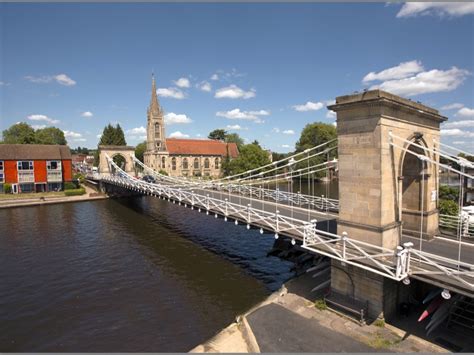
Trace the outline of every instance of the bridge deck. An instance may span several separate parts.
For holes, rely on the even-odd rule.
[[[273,233],[277,230],[279,235],[284,235],[301,241],[305,237],[310,236],[308,248],[314,252],[333,257],[383,275],[400,280],[395,268],[397,257],[394,251],[352,240],[344,245],[339,235],[325,235],[324,231],[336,232],[337,214],[329,212],[312,209],[290,206],[286,203],[272,201],[221,191],[199,188],[192,189],[186,188],[181,189],[163,184],[151,184],[130,180],[126,181],[112,178],[111,182],[136,191],[140,192],[157,194],[199,208],[237,220],[255,227],[260,227]],[[458,248],[456,244],[436,239],[431,241],[424,241],[422,254],[425,259],[421,261],[417,260],[418,255],[412,256],[411,261],[412,269],[411,276],[442,287],[448,287],[452,290],[469,295],[473,295],[474,276],[472,268],[474,259],[470,249],[463,248],[460,261],[471,265],[461,265],[463,274],[458,278],[457,273]],[[414,243],[413,252],[417,255],[418,239],[404,235],[401,242],[410,241]],[[308,234],[306,228],[312,226],[309,222],[315,219],[318,221],[316,234]],[[347,253],[349,258],[340,256]]]

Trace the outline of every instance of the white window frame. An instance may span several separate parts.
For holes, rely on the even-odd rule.
[[[47,170],[50,171],[60,171],[62,167],[61,164],[61,160],[48,160],[47,163]],[[50,168],[50,166],[52,162],[55,162],[57,164],[57,168],[55,169]]]
[[[18,171],[33,171],[34,169],[34,161],[28,160],[19,160],[18,162],[17,160],[17,165]],[[29,169],[23,169],[22,167],[22,163],[25,163],[29,163]]]

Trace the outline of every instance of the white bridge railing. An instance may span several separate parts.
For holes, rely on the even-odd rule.
[[[112,184],[148,195],[156,196],[174,203],[211,214],[217,218],[220,214],[226,221],[229,217],[237,223],[244,222],[249,230],[252,226],[260,228],[260,232],[271,231],[277,238],[282,235],[292,238],[292,244],[297,239],[302,241],[302,247],[312,252],[324,255],[340,261],[398,281],[406,279],[411,275],[442,275],[452,281],[456,281],[474,291],[474,265],[464,263],[451,259],[413,249],[411,243],[406,243],[392,250],[353,239],[345,233],[341,236],[317,229],[317,220],[307,221],[294,218],[280,214],[278,210],[271,212],[255,208],[251,204],[243,205],[231,202],[226,198],[214,198],[209,196],[205,190],[193,190],[164,183],[149,183],[131,177],[117,166],[109,158],[109,162],[114,168],[116,175],[100,176],[102,180]]]
[[[455,216],[439,214],[439,226],[452,231],[457,235],[461,235],[462,238],[470,238],[474,239],[474,223],[470,221],[469,216],[467,215],[463,215]]]

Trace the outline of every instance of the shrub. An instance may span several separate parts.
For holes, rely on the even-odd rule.
[[[459,189],[457,188],[444,185],[439,186],[439,198],[445,200],[449,200],[458,201],[459,197]]]
[[[439,202],[439,210],[440,214],[450,215],[453,216],[458,216],[459,212],[459,208],[458,204],[454,201],[452,200],[448,200],[440,199]]]
[[[65,191],[65,196],[73,196],[84,195],[86,192],[86,190],[82,187],[78,189],[69,189]]]
[[[4,193],[12,193],[12,188],[11,184],[7,183],[6,182],[3,186],[3,189]]]
[[[82,183],[85,181],[85,176],[81,173],[78,173],[74,174],[73,178],[74,180],[78,180],[81,184]]]
[[[77,187],[74,183],[70,182],[65,182],[64,185],[64,190],[72,190],[77,189]]]
[[[168,174],[165,170],[161,169],[159,170],[159,174],[161,174],[167,176],[168,176]]]

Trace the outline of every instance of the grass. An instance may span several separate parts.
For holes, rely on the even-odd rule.
[[[374,348],[379,349],[386,349],[398,344],[401,342],[401,338],[397,336],[396,337],[395,339],[391,340],[384,337],[380,332],[376,332],[373,339],[370,340],[368,344],[369,345]]]
[[[0,200],[14,200],[33,199],[53,197],[57,197],[72,196],[82,195],[86,193],[84,187],[80,187],[82,188],[77,189],[62,191],[43,192],[33,193],[25,193],[13,194],[9,193],[5,194],[6,193],[0,193]]]
[[[327,307],[326,303],[324,299],[319,299],[314,302],[315,309],[316,307],[319,310],[326,310],[327,308]]]
[[[382,327],[381,328],[385,327],[385,323],[384,319],[378,319],[374,321],[373,324],[378,327]]]

